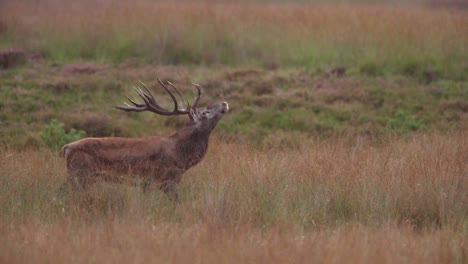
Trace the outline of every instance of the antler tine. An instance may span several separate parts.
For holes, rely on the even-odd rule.
[[[123,105],[115,106],[114,107],[121,110],[128,111],[136,111],[135,108],[137,107],[133,106],[129,105],[129,104],[124,102]]]
[[[169,81],[166,82],[179,94],[177,95],[179,95],[182,102],[182,106],[184,104],[185,100],[182,94],[174,84]]]
[[[136,87],[134,88],[138,95],[143,99],[144,103],[145,104],[142,104],[138,103],[129,97],[127,95],[126,97],[133,105],[133,106],[127,103],[123,103],[125,104],[118,106],[114,106],[118,109],[126,111],[133,111],[137,112],[148,111],[157,112],[155,113],[163,114],[167,111],[162,108],[158,105],[157,104],[154,98],[148,88],[144,83],[140,82],[141,85],[145,88],[146,92],[145,92],[140,88],[142,87]]]
[[[141,97],[145,104],[138,103],[129,97],[127,95],[127,98],[132,105],[125,103],[119,106],[114,106],[118,109],[126,111],[133,111],[137,112],[148,111],[163,115],[172,115],[189,114],[189,109],[180,108],[177,99],[168,87],[158,78],[157,80],[170,96],[174,103],[174,110],[170,111],[164,108],[159,105],[149,89],[144,83],[140,82],[141,86],[135,88],[137,94]],[[177,89],[175,85],[170,82],[166,82],[175,90],[182,100],[184,100],[182,93]],[[199,94],[195,102],[196,105],[200,96],[200,87],[199,89]]]
[[[197,89],[198,91],[198,93],[194,100],[194,102],[193,102],[191,107],[195,108],[199,100],[202,95],[202,91],[203,89],[201,85],[200,84],[192,83]]]
[[[177,100],[170,90],[170,89],[166,87],[168,86],[165,86],[163,82],[158,78],[157,79],[160,84],[168,93],[172,99],[174,103],[174,108],[173,112],[179,112],[179,108],[178,105]]]
[[[115,106],[115,108],[126,111],[145,111],[147,108],[146,104],[145,104],[142,104],[138,103],[129,97],[127,95],[126,97],[133,105],[133,106],[125,102],[124,101],[123,105],[117,106]],[[136,91],[145,101],[146,102],[145,98],[142,97],[142,91],[140,91],[136,88],[134,88]]]
[[[141,89],[141,87],[138,87],[137,92],[142,98],[145,102],[146,103],[148,103],[157,108],[162,109],[157,103],[154,97],[148,87],[142,82],[140,82],[140,83],[146,91],[146,92]]]
[[[134,106],[138,107],[142,107],[146,106],[144,104],[140,104],[136,102],[132,99],[130,97],[126,96],[126,97]],[[123,103],[126,105],[131,106],[127,103]]]
[[[149,103],[148,99],[146,95],[143,90],[139,87],[138,88],[134,88],[138,95],[142,98],[146,105]]]

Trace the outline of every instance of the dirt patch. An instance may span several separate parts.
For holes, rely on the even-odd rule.
[[[367,100],[366,98],[368,97],[366,89],[363,89],[364,84],[362,81],[348,78],[339,78],[341,79],[320,80],[316,82],[315,86],[316,90],[314,95],[327,104],[343,103],[360,102]]]
[[[71,90],[71,85],[67,82],[63,80],[58,80],[56,81],[47,83],[42,86],[47,89],[48,89],[53,92],[53,93],[58,95],[63,93],[69,90]]]
[[[248,79],[257,77],[258,78],[265,74],[265,72],[259,70],[251,69],[246,69],[244,70],[240,70],[227,72],[221,77],[224,79],[229,81],[233,81],[241,79]]]
[[[90,63],[78,63],[76,64],[68,64],[63,66],[62,69],[62,73],[67,74],[93,74],[97,72],[102,71],[108,68],[108,65],[98,65]]]
[[[449,101],[442,104],[442,111],[452,111],[459,112],[468,113],[468,103],[462,100],[451,100],[453,101]]]
[[[118,126],[113,122],[111,117],[103,114],[85,113],[79,114],[70,114],[66,116],[66,120],[65,122],[67,130],[73,128],[86,131],[87,135],[96,137],[117,136],[121,136],[125,135],[125,132],[121,130],[119,126]]]
[[[339,91],[349,89],[358,89],[362,85],[362,81],[350,78],[331,79],[327,79],[319,78],[315,81],[315,86],[316,90],[322,91],[331,90],[337,90]]]
[[[340,78],[344,76],[347,70],[348,69],[344,66],[340,66],[333,68],[327,72],[327,77],[333,78]]]
[[[23,65],[26,63],[26,53],[24,50],[20,49],[10,48],[12,49],[6,49],[0,50],[0,69],[7,69],[12,68]]]
[[[254,94],[258,96],[272,94],[274,93],[274,87],[272,83],[272,82],[271,82],[263,80],[260,81],[255,83],[251,86],[251,90],[253,93]]]

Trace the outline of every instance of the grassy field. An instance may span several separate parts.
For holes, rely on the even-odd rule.
[[[214,141],[205,161],[187,174],[180,185],[181,203],[175,206],[161,192],[143,193],[137,188],[119,185],[97,185],[86,192],[69,194],[60,198],[55,198],[55,191],[65,178],[64,161],[53,151],[1,151],[0,226],[0,258],[5,262],[64,262],[68,259],[78,262],[145,262],[150,260],[190,262],[222,262],[226,263],[251,262],[332,262],[373,263],[378,262],[465,263],[467,254],[467,209],[466,205],[468,185],[466,168],[468,143],[466,134],[436,135],[415,135],[408,139],[395,138],[385,143],[362,140],[347,142],[338,139],[303,142],[302,147],[284,151],[275,150],[263,151],[251,147]]]
[[[321,1],[240,1],[235,4],[224,1],[110,1],[79,1],[72,4],[53,0],[0,1],[0,263],[188,263],[466,263],[468,258],[468,37],[468,16],[463,8],[442,8],[438,1],[415,1],[408,3],[381,0],[328,4]],[[156,82],[156,77],[174,82],[189,97],[195,93],[192,82],[201,83],[205,93],[198,105],[228,101],[231,108],[215,129],[207,156],[200,164],[186,173],[180,185],[181,204],[174,204],[160,191],[145,193],[137,187],[100,183],[85,191],[57,196],[57,189],[66,178],[65,163],[57,151],[63,144],[85,136],[119,136],[170,135],[184,124],[184,118],[167,118],[148,113],[124,113],[111,107],[126,100],[125,95],[137,98],[132,88],[140,81],[147,83],[162,104],[168,106],[172,103]]]

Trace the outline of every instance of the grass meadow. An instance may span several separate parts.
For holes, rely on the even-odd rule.
[[[0,258],[4,262],[89,262],[146,262],[155,260],[165,262],[216,262],[227,263],[250,262],[348,262],[355,263],[396,262],[401,263],[465,263],[467,251],[467,185],[466,170],[468,142],[466,134],[436,135],[421,134],[404,139],[394,138],[384,143],[357,139],[351,142],[335,139],[304,142],[301,148],[280,151],[276,149],[260,151],[256,148],[214,141],[206,160],[186,174],[180,186],[181,204],[175,205],[160,192],[144,193],[137,188],[120,185],[97,185],[85,192],[73,193],[57,198],[54,192],[65,178],[64,161],[54,152],[43,150],[3,150],[1,154],[1,183],[0,195],[1,221]]]
[[[453,7],[450,1],[312,1],[179,1],[115,0],[87,1],[30,0],[16,1],[0,0],[0,263],[357,263],[467,263],[468,256],[468,17],[463,5]],[[155,81],[156,76],[174,83],[189,97],[195,94],[191,82],[201,83],[205,92],[199,105],[227,101],[231,107],[213,132],[208,153],[202,162],[185,174],[179,186],[181,202],[175,205],[160,191],[144,192],[139,187],[99,183],[84,191],[58,194],[57,189],[66,179],[65,160],[58,154],[62,144],[84,137],[171,135],[185,123],[184,118],[167,118],[148,113],[124,113],[111,108],[125,100],[125,95],[136,98],[132,88],[140,81],[147,83],[161,104],[170,106],[171,101]]]

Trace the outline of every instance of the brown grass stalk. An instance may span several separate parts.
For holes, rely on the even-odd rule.
[[[306,263],[314,262],[331,263],[463,263],[466,259],[466,238],[448,230],[438,230],[431,233],[416,234],[411,228],[400,227],[390,224],[378,229],[365,227],[359,225],[342,227],[332,231],[318,231],[304,234],[276,229],[264,231],[247,227],[222,229],[205,224],[185,226],[165,223],[146,224],[134,223],[123,224],[116,221],[109,221],[104,224],[82,225],[66,222],[56,225],[40,225],[36,223],[1,225],[0,230],[2,234],[0,260],[5,263],[20,263],[33,261],[37,263],[144,263],[152,262],[179,263]]]

